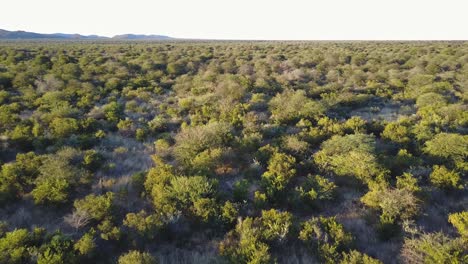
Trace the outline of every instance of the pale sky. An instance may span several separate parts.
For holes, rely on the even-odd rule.
[[[0,28],[8,30],[22,30],[43,33],[65,33],[94,34],[106,36],[129,33],[142,34],[156,34],[182,38],[228,39],[267,39],[290,40],[386,40],[468,40],[468,0],[287,0],[165,0],[134,0],[128,1],[112,0],[1,0]]]

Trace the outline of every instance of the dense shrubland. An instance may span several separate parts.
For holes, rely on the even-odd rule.
[[[13,42],[0,45],[0,263],[373,263],[467,263],[468,197],[467,193],[468,151],[468,46],[465,42],[403,43],[212,42],[148,43],[27,43]]]

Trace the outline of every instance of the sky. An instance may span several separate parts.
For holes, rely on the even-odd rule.
[[[296,40],[468,40],[468,0],[288,0],[284,1],[276,0],[134,0],[127,1],[117,0],[1,0],[0,29],[32,31],[42,33],[77,33],[86,35],[93,34],[108,36],[127,33],[167,35],[172,37],[206,39]]]

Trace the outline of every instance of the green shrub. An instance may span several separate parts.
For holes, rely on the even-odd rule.
[[[272,117],[276,122],[281,123],[291,123],[299,121],[302,118],[308,118],[306,119],[316,118],[321,115],[325,112],[325,108],[321,103],[308,99],[305,93],[305,91],[301,90],[294,91],[292,90],[285,90],[284,92],[275,96],[270,102],[270,109],[272,113]]]
[[[155,214],[149,214],[143,210],[137,213],[128,213],[125,218],[123,222],[124,225],[134,230],[140,235],[147,238],[152,239],[154,238],[156,234],[161,228],[164,224],[163,219],[159,215]]]
[[[351,134],[353,135],[339,136],[335,136],[321,144],[321,150],[314,154],[314,162],[323,170],[330,171],[340,176],[353,176],[366,182],[384,173],[385,172],[378,163],[375,153],[375,139],[372,135],[358,134]]]
[[[454,213],[450,214],[448,219],[451,224],[455,227],[460,235],[464,238],[468,238],[468,211],[462,211],[464,212]]]
[[[465,241],[460,238],[456,239],[452,239],[441,233],[432,233],[428,234],[423,234],[420,238],[405,239],[401,253],[402,259],[407,263],[466,263],[467,259],[466,252],[467,248]]]
[[[313,202],[327,200],[331,200],[334,198],[336,189],[337,187],[335,183],[322,176],[318,175],[313,176],[309,175],[305,183],[301,186],[296,189],[301,197],[307,202]]]
[[[92,233],[88,232],[83,235],[74,245],[74,249],[82,256],[87,257],[91,257],[95,254],[96,248],[97,246],[95,241],[94,236]]]
[[[105,219],[111,219],[113,215],[114,201],[114,193],[110,192],[105,193],[107,194],[97,196],[93,194],[88,195],[84,198],[74,202],[74,206],[78,212],[82,215],[86,215],[95,221],[99,222]]]
[[[399,189],[404,189],[413,192],[417,192],[421,191],[421,189],[418,185],[418,179],[414,177],[411,173],[403,173],[403,175],[399,176],[396,177],[397,181],[396,183],[396,187]]]
[[[424,150],[426,153],[443,161],[452,161],[456,167],[464,170],[468,170],[468,163],[466,160],[468,154],[467,153],[466,149],[468,149],[468,135],[463,135],[451,133],[439,133],[432,139],[426,142]]]
[[[430,175],[430,182],[435,186],[445,189],[461,189],[464,187],[460,184],[461,178],[460,180],[460,176],[456,171],[452,171],[448,170],[445,166],[437,166],[437,165],[433,167],[433,171]]]
[[[348,248],[353,240],[352,234],[346,232],[341,224],[336,221],[335,217],[321,217],[315,218],[315,217],[302,223],[302,227],[299,234],[299,239],[303,241],[307,245],[317,251],[323,260],[328,263],[333,263],[339,259],[339,252]]]
[[[353,250],[348,253],[343,252],[342,254],[342,258],[339,263],[342,264],[382,264],[382,262],[365,254],[355,250]]]
[[[156,264],[157,262],[155,258],[153,256],[146,252],[141,252],[134,250],[132,250],[124,254],[119,257],[118,262],[120,264]]]
[[[27,230],[25,229],[16,229],[13,231],[9,232],[8,231],[4,237],[0,238],[0,263],[11,263],[13,264],[18,263],[25,263],[29,262],[30,258],[30,253],[28,249],[32,244],[32,240]]]
[[[77,257],[74,250],[73,245],[73,241],[68,237],[60,233],[56,233],[51,237],[49,242],[41,247],[40,253],[37,260],[37,264],[50,264],[73,263],[77,263]]]
[[[268,168],[266,172],[262,176],[262,181],[266,189],[266,193],[272,198],[276,193],[284,190],[290,181],[296,174],[295,163],[296,162],[295,158],[289,155],[281,153],[274,153],[270,159],[268,163]]]
[[[263,210],[261,217],[261,223],[263,230],[262,234],[265,239],[271,241],[277,241],[281,242],[285,241],[292,225],[292,214],[288,212],[283,212],[273,209],[269,210]]]
[[[235,182],[233,187],[233,194],[234,200],[240,202],[248,199],[248,195],[250,185],[249,181],[245,179],[241,179],[241,180]]]

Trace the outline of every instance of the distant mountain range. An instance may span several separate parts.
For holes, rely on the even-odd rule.
[[[5,39],[11,40],[16,39],[51,39],[74,40],[78,39],[93,40],[103,40],[107,39],[112,40],[112,39],[119,40],[167,40],[174,39],[168,36],[158,35],[143,35],[129,34],[117,35],[111,38],[102,36],[94,35],[67,34],[60,33],[48,34],[37,33],[33,32],[19,31],[11,31],[0,29],[0,40]]]

